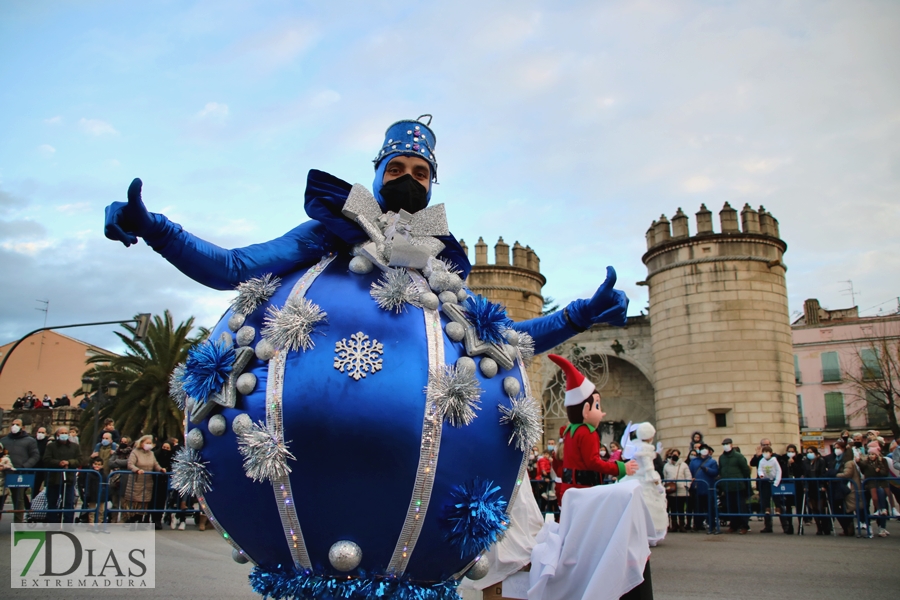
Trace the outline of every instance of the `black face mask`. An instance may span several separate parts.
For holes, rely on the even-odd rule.
[[[381,195],[385,203],[385,209],[397,213],[402,209],[412,214],[427,207],[427,191],[423,185],[416,181],[411,175],[407,174],[383,184],[381,191]]]

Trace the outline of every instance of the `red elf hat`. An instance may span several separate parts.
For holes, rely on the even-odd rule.
[[[596,390],[595,385],[576,369],[568,360],[561,356],[553,354],[548,354],[548,358],[558,365],[562,369],[566,376],[566,390],[564,404],[566,406],[572,406],[577,405],[590,397]]]

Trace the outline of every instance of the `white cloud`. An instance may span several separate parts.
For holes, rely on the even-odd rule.
[[[93,204],[86,202],[64,204],[56,207],[56,211],[66,214],[84,213],[93,209]]]
[[[712,188],[714,184],[713,180],[706,176],[702,175],[699,175],[690,177],[682,182],[682,188],[685,192],[692,193],[698,193],[706,191]]]
[[[223,119],[229,115],[229,109],[227,104],[215,102],[209,102],[196,114],[200,118],[212,118]]]
[[[97,119],[80,118],[79,125],[83,131],[93,136],[112,135],[118,135],[119,132],[110,124],[104,121]]]
[[[341,95],[337,92],[333,90],[325,90],[313,96],[310,102],[311,108],[323,108],[339,102],[341,99]]]
[[[39,240],[41,241],[19,242],[3,242],[0,246],[4,249],[21,255],[34,256],[49,248],[53,245],[51,241],[47,240]]]
[[[48,158],[52,157],[56,153],[56,149],[52,146],[48,144],[43,144],[38,147],[38,151],[43,157]]]
[[[44,118],[44,123],[50,125],[58,125],[62,123],[63,119],[61,116],[58,115],[53,117],[45,119]]]

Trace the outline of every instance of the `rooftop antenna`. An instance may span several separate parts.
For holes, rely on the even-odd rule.
[[[848,289],[843,290],[842,294],[847,296],[847,294],[851,295],[852,306],[857,306],[855,298],[856,293],[855,293],[852,280],[845,280],[840,283],[848,283]]]
[[[39,311],[44,312],[44,327],[46,327],[49,311],[49,306],[50,300],[45,300],[38,299],[35,301],[44,305],[43,307],[37,307],[34,309]],[[42,351],[44,343],[44,333],[42,332],[39,350],[37,365],[38,371],[40,368]]]

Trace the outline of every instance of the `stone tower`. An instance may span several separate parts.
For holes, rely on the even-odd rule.
[[[512,247],[512,260],[510,260],[510,246],[500,237],[494,248],[495,259],[493,264],[488,263],[488,247],[481,236],[475,246],[475,260],[467,280],[467,286],[474,293],[481,294],[491,301],[505,306],[509,317],[515,321],[522,321],[540,316],[543,309],[542,288],[547,279],[540,273],[540,259],[529,246],[522,247],[517,240]],[[528,371],[534,393],[538,395],[542,385],[539,368],[530,367]],[[459,241],[468,255],[468,249],[464,241]]]
[[[778,221],[761,206],[757,212],[746,204],[740,214],[726,202],[719,214],[721,233],[714,232],[712,214],[703,204],[696,214],[697,235],[690,236],[688,218],[679,208],[670,222],[664,215],[647,230],[647,250],[642,259],[648,270],[651,335],[655,375],[656,416],[660,439],[668,447],[686,448],[692,430],[702,430],[706,439],[720,454],[722,439],[731,437],[747,456],[752,455],[761,437],[769,437],[778,452],[783,452],[785,444],[797,441],[798,420],[792,346],[785,278],[786,267],[782,260],[787,245],[779,238]]]

